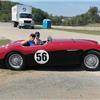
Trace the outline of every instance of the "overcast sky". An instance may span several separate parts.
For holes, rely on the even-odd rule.
[[[9,0],[12,1],[19,2],[24,4],[26,5],[30,5],[34,7],[39,8],[49,13],[50,14],[57,15],[72,16],[78,15],[82,13],[84,13],[91,7],[95,6],[99,8],[100,11],[100,0]]]

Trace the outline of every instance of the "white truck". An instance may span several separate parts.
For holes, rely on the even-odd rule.
[[[14,24],[14,27],[18,27],[17,26],[20,28],[25,27],[34,28],[34,21],[32,19],[32,7],[31,6],[23,5],[18,5],[20,4],[13,6],[12,9],[12,20]]]

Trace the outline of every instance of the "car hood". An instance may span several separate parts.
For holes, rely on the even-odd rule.
[[[78,43],[87,43],[98,44],[98,42],[94,40],[81,39],[73,39],[73,42]]]
[[[70,43],[68,42],[73,43],[71,42],[76,43],[87,43],[94,44],[98,44],[98,42],[93,40],[83,39],[54,39],[54,42],[66,42]]]

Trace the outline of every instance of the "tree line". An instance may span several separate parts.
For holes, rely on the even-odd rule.
[[[50,14],[49,14],[46,12],[40,9],[34,8],[34,7],[32,8],[33,20],[34,20],[36,24],[42,24],[43,19],[47,18],[51,19],[53,25],[62,25],[75,26],[86,25],[90,23],[100,23],[100,17],[98,13],[99,12],[97,7],[91,7],[86,13],[72,17],[60,16],[54,16]],[[15,5],[16,4],[20,4],[16,2],[6,1],[0,1],[0,21],[5,22],[11,21],[11,7]]]
[[[17,5],[15,4],[20,4],[16,2],[6,1],[0,1],[0,21],[3,22],[10,22],[11,20],[11,10],[12,6]],[[35,7],[32,8],[33,20],[35,20],[35,23],[40,24],[41,24],[42,20],[46,18],[48,18],[49,14],[48,16],[48,13],[45,12],[40,9],[34,8]]]
[[[68,25],[75,26],[86,25],[91,23],[92,24],[96,23],[100,23],[100,17],[98,13],[99,12],[97,7],[92,7],[85,13],[80,15],[67,19],[63,22],[63,25]]]
[[[0,21],[3,22],[7,22],[11,20],[11,7],[16,4],[18,4],[13,2],[7,1],[0,1]]]

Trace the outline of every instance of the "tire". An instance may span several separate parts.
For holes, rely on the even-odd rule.
[[[90,71],[94,71],[99,70],[100,66],[100,53],[96,51],[90,51],[86,53],[83,57],[82,62],[82,66],[85,70]]]
[[[34,26],[32,26],[31,29],[34,29]]]
[[[15,52],[11,52],[13,53],[9,53],[6,57],[5,61],[6,67],[12,70],[21,70],[25,68],[24,64],[25,66],[25,62],[23,56],[19,53]]]
[[[23,27],[19,26],[19,30],[20,29]]]
[[[14,27],[17,27],[18,23],[16,22],[14,22]]]

